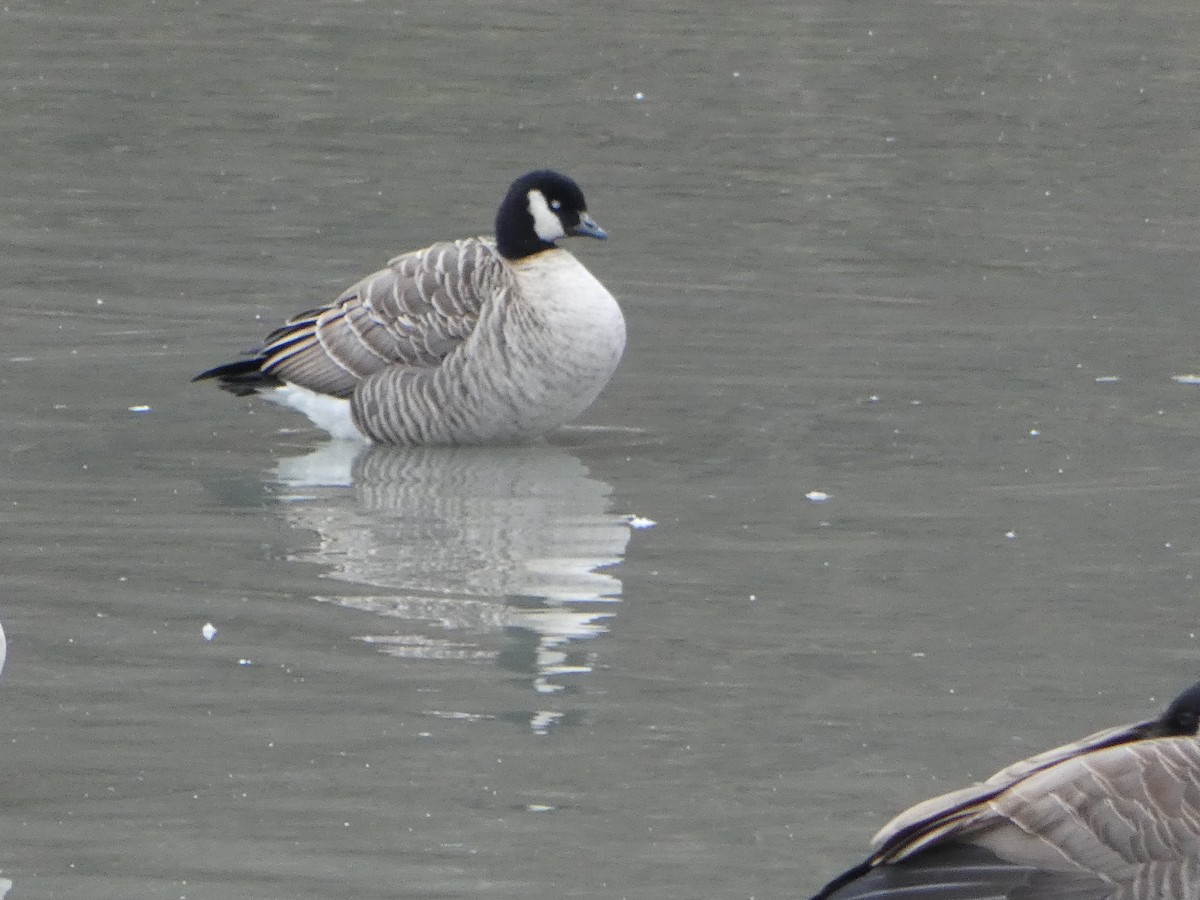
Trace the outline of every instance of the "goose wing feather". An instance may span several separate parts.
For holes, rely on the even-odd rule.
[[[953,798],[942,816],[926,817],[923,827],[896,846],[886,846],[854,876],[833,884],[823,896],[843,900],[854,898],[1019,898],[1025,900],[1075,897],[1115,900],[1198,900],[1200,896],[1200,741],[1193,737],[1167,737],[1113,744],[1105,741],[1127,729],[1111,729],[1077,743],[1085,748],[1101,737],[1099,749],[1064,753],[1071,744],[1010,767],[985,783],[935,799]],[[1033,771],[1007,784],[986,786],[1006,773]],[[1031,764],[1057,755],[1061,761],[1038,767]],[[967,798],[971,790],[985,795],[972,805]]]
[[[1036,774],[1099,749],[1123,744],[1136,739],[1150,723],[1144,722],[1101,730],[1080,740],[1051,749],[1015,763],[1001,770],[984,781],[923,801],[902,812],[884,826],[872,840],[873,860],[878,862],[902,859],[931,844],[978,824],[983,804]]]
[[[1071,760],[1016,785],[989,801],[990,814],[981,817],[964,839],[1007,859],[1048,869],[1093,872],[1126,889],[1129,897],[1200,898],[1200,743],[1193,737],[1165,737],[1103,749]]]
[[[936,900],[984,900],[1085,900],[1200,900],[1200,686],[1199,682],[1178,695],[1157,719],[1102,731],[1006,767],[986,781],[918,804],[896,817],[876,835],[872,856],[830,881],[813,900]]]
[[[390,367],[434,368],[471,334],[487,301],[504,290],[511,278],[511,269],[496,250],[491,238],[476,238],[440,243],[393,258],[386,268],[359,281],[329,304],[298,314],[268,336],[260,355],[263,372],[321,393],[348,398],[361,379]]]

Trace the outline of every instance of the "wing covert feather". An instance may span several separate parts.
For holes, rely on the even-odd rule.
[[[390,366],[434,368],[470,335],[485,304],[511,284],[511,271],[488,237],[440,243],[393,258],[388,267],[362,279],[329,304],[298,314],[268,336],[263,351],[263,371],[321,393],[349,398],[360,380]]]
[[[884,826],[872,840],[876,858],[896,860],[909,856],[920,849],[957,832],[978,826],[980,821],[988,817],[988,801],[1039,773],[1052,769],[1062,763],[1113,745],[1119,745],[1134,738],[1147,722],[1101,730],[1080,740],[1048,750],[1004,768],[984,781],[923,801],[902,812]]]

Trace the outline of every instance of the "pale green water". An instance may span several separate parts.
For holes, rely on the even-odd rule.
[[[1145,714],[1197,675],[1196,514],[1200,497],[1200,394],[1170,377],[1200,369],[1196,303],[1200,152],[1194,114],[1200,16],[1190,3],[913,3],[639,6],[288,4],[9,4],[0,14],[5,129],[0,137],[0,303],[5,311],[0,614],[10,645],[0,689],[0,877],[14,880],[9,898],[802,897],[860,854],[873,830],[898,808],[1048,745]],[[324,446],[300,419],[187,382],[201,368],[230,358],[285,316],[325,299],[399,250],[485,229],[509,179],[547,163],[576,175],[612,241],[573,248],[623,302],[631,335],[622,370],[583,424],[544,446],[494,452],[374,453],[317,470],[298,462]]]

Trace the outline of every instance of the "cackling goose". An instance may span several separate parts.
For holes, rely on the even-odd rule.
[[[358,282],[329,304],[298,314],[270,334],[254,357],[208,369],[193,380],[213,378],[239,397],[256,393],[299,410],[334,437],[403,445],[470,444],[519,441],[542,435],[576,418],[592,403],[615,372],[625,344],[625,322],[616,300],[590,272],[555,241],[575,234],[605,239],[606,234],[587,213],[583,193],[572,179],[547,169],[528,173],[512,183],[497,212],[494,236],[439,243],[395,257],[384,269]]]
[[[992,898],[1099,900],[1198,900],[1200,894],[1200,682],[1178,695],[1159,719],[1112,728],[1014,764],[981,783],[925,801],[898,815],[874,837],[871,857],[830,882],[813,900],[896,900],[982,900]]]

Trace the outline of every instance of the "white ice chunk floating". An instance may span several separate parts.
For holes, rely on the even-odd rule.
[[[128,407],[128,411],[135,413],[147,413],[152,411],[151,406],[144,404],[139,404],[137,405],[132,405]]]
[[[1200,385],[1200,374],[1182,374],[1172,376],[1172,380],[1179,384]]]
[[[831,496],[827,493],[822,491],[813,490],[805,494],[805,496],[810,502],[818,504],[827,502]]]
[[[206,622],[202,628],[202,635],[206,641],[212,641],[218,633],[218,629],[210,622]]]
[[[658,523],[654,520],[636,515],[628,515],[624,520],[629,527],[636,529],[647,529],[655,526]]]

